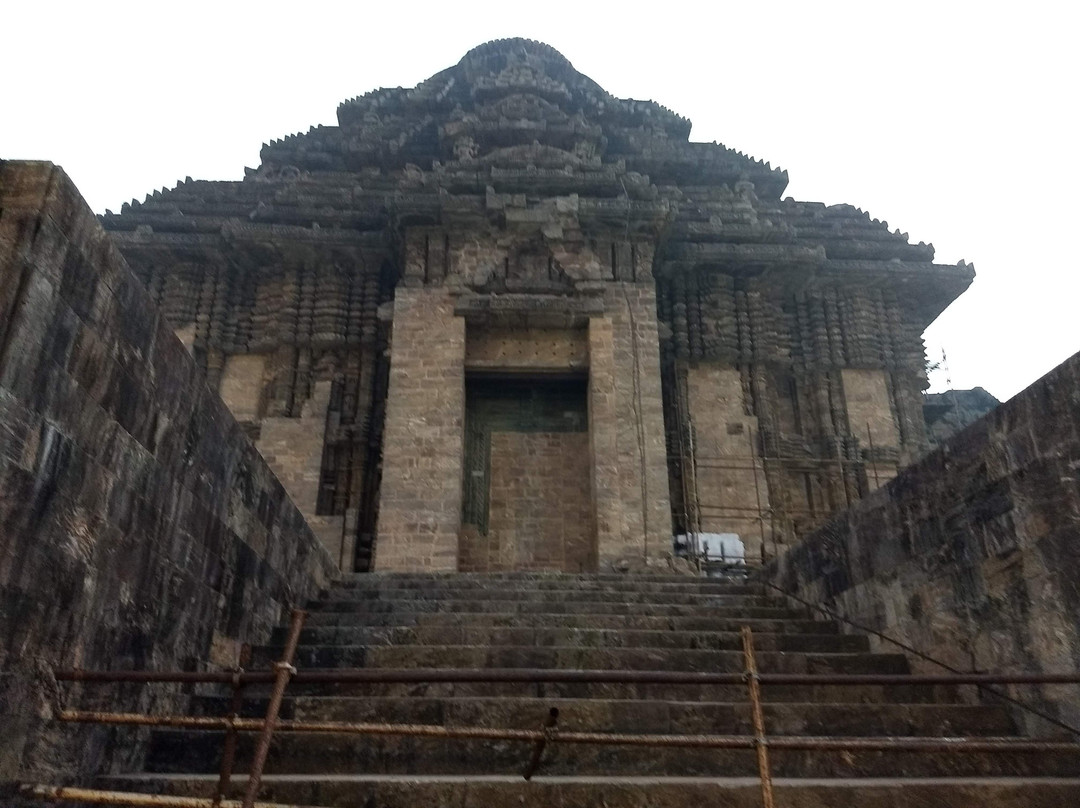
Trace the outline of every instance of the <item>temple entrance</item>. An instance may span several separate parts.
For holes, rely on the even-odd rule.
[[[596,537],[591,489],[586,376],[580,375],[562,377],[471,374],[466,378],[466,440],[459,569],[465,571],[540,570],[575,572],[596,570]]]

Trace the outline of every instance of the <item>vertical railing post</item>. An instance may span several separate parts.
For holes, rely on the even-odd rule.
[[[249,660],[250,646],[246,645],[242,649],[239,664],[235,670],[231,686],[232,690],[228,717],[230,724],[224,739],[218,781],[212,801],[212,808],[219,807],[229,788],[234,765],[238,734],[235,728],[235,722],[239,717],[243,699],[244,684],[239,677]]]
[[[297,609],[292,612],[288,637],[281,660],[274,665],[275,679],[263,726],[252,762],[242,808],[252,808],[258,793],[261,782],[263,770],[276,724],[285,689],[295,670],[292,663],[299,640],[300,633],[306,616],[306,611]]]
[[[869,447],[869,451],[870,461],[872,465],[875,489],[880,488],[880,483],[878,476],[877,462],[875,458],[875,452],[871,429],[869,420],[866,422]]]
[[[751,705],[751,714],[754,733],[754,742],[761,785],[762,801],[763,808],[775,808],[773,794],[768,750],[761,696],[760,683],[754,651],[752,633],[748,626],[743,626],[740,631],[745,663],[744,677],[748,687]]]

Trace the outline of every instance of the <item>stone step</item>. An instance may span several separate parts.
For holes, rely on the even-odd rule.
[[[554,598],[549,601],[536,601],[506,598],[482,600],[462,599],[418,600],[318,600],[307,604],[311,613],[326,612],[342,612],[365,615],[393,612],[501,613],[540,614],[560,618],[564,615],[583,614],[638,615],[663,617],[708,616],[751,619],[811,619],[806,611],[777,606],[742,605],[735,603],[725,605],[604,602],[577,601]]]
[[[494,612],[389,612],[378,614],[351,612],[335,612],[318,611],[309,613],[305,622],[307,627],[381,627],[412,626],[428,628],[535,628],[555,625],[568,629],[684,631],[703,632],[737,632],[747,625],[754,633],[795,634],[836,634],[841,631],[838,622],[801,619],[719,617],[709,613],[702,615],[675,617],[634,614],[615,615],[586,614],[560,615],[555,622],[547,614]],[[281,632],[276,635],[281,640],[285,634]]]
[[[444,739],[397,736],[279,733],[274,738],[266,764],[267,773],[288,774],[342,773],[353,771],[388,774],[512,774],[522,771],[530,757],[532,742]],[[1073,753],[1021,754],[930,752],[790,751],[772,748],[771,771],[781,777],[884,777],[1026,776],[1080,776],[1080,744]],[[548,775],[746,776],[757,772],[755,751],[699,748],[648,747],[555,743],[545,750],[541,772]],[[145,770],[160,772],[215,772],[219,766],[223,732],[164,730],[152,733]],[[256,737],[246,732],[237,743],[237,767],[241,772],[248,766]]]
[[[282,718],[317,721],[412,723],[463,726],[494,726],[535,729],[540,726],[552,707],[559,709],[559,726],[565,729],[624,732],[749,734],[752,730],[750,705],[746,699],[736,702],[677,702],[652,700],[500,698],[335,698],[302,696],[285,699],[280,710]],[[764,704],[765,725],[769,734],[870,736],[881,735],[912,736],[1006,736],[1016,730],[1006,708],[996,705],[938,704],[806,703]],[[193,713],[205,716],[227,715],[231,699],[223,697],[201,697],[193,703]],[[268,700],[251,698],[242,703],[241,715],[256,718],[264,716]]]
[[[742,672],[745,668],[743,652],[710,650],[555,646],[390,645],[320,646],[299,646],[294,663],[301,669],[356,667],[379,668],[526,668],[580,670],[665,670],[669,671]],[[761,672],[792,673],[837,673],[852,674],[909,672],[908,660],[901,654],[793,652],[761,651],[756,656]],[[253,649],[251,668],[267,667],[282,656],[282,648],[275,646],[260,646]]]
[[[423,575],[348,575],[312,604],[295,660],[299,669],[376,668],[655,670],[741,673],[745,665],[738,630],[747,625],[754,631],[758,665],[764,673],[908,673],[910,665],[902,654],[870,653],[871,642],[769,595],[750,583],[667,576],[577,576],[538,573]],[[518,776],[531,755],[531,743],[408,737],[280,733],[271,747],[264,798],[312,805],[417,806],[579,805],[612,808],[690,804],[761,805],[754,751],[550,743],[537,781],[526,784]],[[537,728],[552,707],[558,707],[563,731],[751,734],[752,723],[745,684],[421,683],[291,685],[282,706],[283,719]],[[951,805],[1058,806],[1080,793],[1080,753],[786,751],[773,748],[778,804],[859,808]],[[1016,731],[1010,713],[1001,705],[959,703],[961,688],[923,685],[764,686],[764,710],[768,734],[840,737],[1005,737]],[[186,776],[112,779],[177,793],[206,794],[217,768],[223,732],[160,730],[151,733],[145,767],[151,772],[185,772]],[[192,707],[198,715],[223,715],[229,701],[222,689],[201,690]],[[269,644],[254,648],[251,668],[263,668],[280,657],[285,630],[278,628]],[[242,713],[255,717],[264,712],[269,686],[248,687]],[[238,752],[237,771],[247,767],[255,737],[244,734]]]
[[[441,592],[449,590],[490,591],[591,591],[666,594],[761,595],[774,593],[760,584],[743,582],[737,583],[721,582],[698,578],[688,578],[673,582],[651,582],[625,578],[618,580],[608,581],[572,576],[517,580],[513,579],[463,577],[429,580],[412,579],[390,574],[349,575],[334,582],[332,590],[376,591],[387,592],[393,591],[418,590],[429,592]]]
[[[784,599],[755,593],[747,594],[685,593],[657,593],[633,591],[598,591],[575,589],[530,589],[526,590],[470,588],[446,588],[435,591],[419,588],[367,589],[334,587],[322,594],[317,602],[338,602],[353,603],[362,606],[374,601],[401,603],[412,601],[453,601],[472,602],[493,601],[543,603],[560,603],[568,601],[580,603],[618,603],[667,606],[676,605],[692,606],[704,609],[723,607],[766,607],[790,609]]]
[[[748,698],[746,685],[649,684],[641,683],[618,684],[610,683],[435,682],[383,683],[362,683],[310,684],[292,684],[288,693],[298,696],[408,698],[506,697],[677,701],[744,701]],[[830,703],[843,702],[905,704],[953,704],[959,701],[959,690],[956,686],[924,685],[769,685],[766,692],[767,701],[775,703],[798,702]],[[249,689],[252,697],[269,693],[269,686],[254,685]]]
[[[320,626],[302,630],[300,645],[329,647],[344,645],[432,645],[436,644],[599,647],[632,647],[677,649],[742,650],[741,636],[735,631],[717,632],[623,629],[589,629],[537,626],[506,628],[497,627],[405,626],[374,627],[364,626]],[[800,634],[754,633],[754,646],[757,651],[806,652],[869,652],[870,644],[866,636],[831,634]],[[283,645],[287,630],[278,627],[272,637],[272,644]]]
[[[262,784],[261,799],[274,802],[325,806],[332,808],[552,808],[685,808],[692,805],[755,808],[761,807],[760,785],[757,777],[701,778],[594,776],[551,777],[541,774],[526,784],[519,775],[452,776],[344,774],[324,776],[267,775]],[[777,805],[786,808],[971,808],[982,805],[997,808],[1062,808],[1080,803],[1080,778],[880,778],[796,779],[779,777],[773,780]],[[217,775],[150,775],[104,777],[100,787],[206,798],[212,796]],[[240,775],[233,780],[233,795],[240,796],[247,780]]]

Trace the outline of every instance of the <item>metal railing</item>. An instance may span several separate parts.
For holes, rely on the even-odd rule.
[[[770,751],[986,753],[1035,754],[1080,752],[1080,743],[1000,737],[855,737],[769,736],[765,727],[763,689],[773,686],[832,686],[1042,684],[1080,684],[1080,673],[1052,674],[853,674],[761,673],[757,667],[752,630],[745,625],[740,631],[743,665],[742,673],[670,671],[515,669],[356,669],[296,671],[292,663],[306,613],[294,611],[283,655],[270,671],[198,672],[95,671],[57,671],[56,680],[73,682],[214,683],[231,686],[230,715],[222,717],[63,710],[57,717],[63,722],[215,730],[225,731],[219,775],[213,798],[200,798],[39,785],[24,785],[22,794],[44,800],[164,808],[296,808],[256,801],[269,748],[275,733],[317,733],[515,741],[533,745],[523,776],[529,781],[541,765],[544,750],[555,743],[747,750],[755,751],[763,808],[775,808],[770,761]],[[746,686],[751,714],[752,734],[664,734],[560,730],[558,709],[552,708],[538,729],[337,721],[279,720],[279,711],[288,684],[449,683],[602,683],[730,686]],[[228,799],[239,732],[258,736],[242,801]],[[243,688],[255,684],[273,686],[264,718],[240,718]]]

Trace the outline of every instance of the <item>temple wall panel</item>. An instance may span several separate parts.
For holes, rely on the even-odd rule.
[[[758,447],[758,417],[746,414],[742,376],[737,369],[709,363],[703,363],[686,369],[687,400],[694,439],[697,505],[700,513],[700,528],[705,532],[738,534],[752,556],[760,555],[762,528],[759,518],[769,508],[769,491]]]
[[[194,324],[189,324],[175,329],[174,333],[190,354],[192,352],[195,338],[195,328]]]
[[[695,508],[700,508],[700,527],[743,533],[748,524],[759,537],[758,515],[768,516],[765,535],[782,543],[811,528],[835,508],[842,507],[889,480],[926,445],[920,406],[923,381],[923,347],[916,320],[893,290],[822,279],[790,289],[775,275],[735,276],[717,272],[677,272],[658,281],[658,315],[665,328],[664,361],[669,364],[668,441],[673,457],[671,483],[679,486],[677,505],[693,525]],[[725,421],[741,407],[741,415],[754,418],[754,446],[744,440],[742,456],[753,450],[762,454],[749,469],[720,471],[703,463],[685,474],[698,488],[684,492],[682,467],[694,466],[688,461],[679,463],[680,406],[687,409],[694,428],[698,459],[715,450]],[[748,517],[746,525],[733,524],[736,514],[717,507],[723,501],[743,508]],[[746,483],[753,467],[759,472],[757,493]],[[713,375],[726,367],[723,383]]]
[[[845,368],[841,370],[841,376],[850,432],[867,447],[872,443],[877,447],[897,448],[900,444],[899,431],[892,412],[887,376],[883,370]]]
[[[241,422],[257,420],[260,416],[266,366],[266,356],[258,354],[236,354],[226,358],[219,388],[219,393],[235,418]]]
[[[351,558],[351,543],[346,540],[343,529],[344,523],[342,516],[321,516],[317,511],[331,383],[325,380],[314,385],[313,394],[304,404],[299,417],[266,417],[261,420],[258,438],[255,445],[304,516],[312,530],[319,538],[330,556],[340,563]]]

